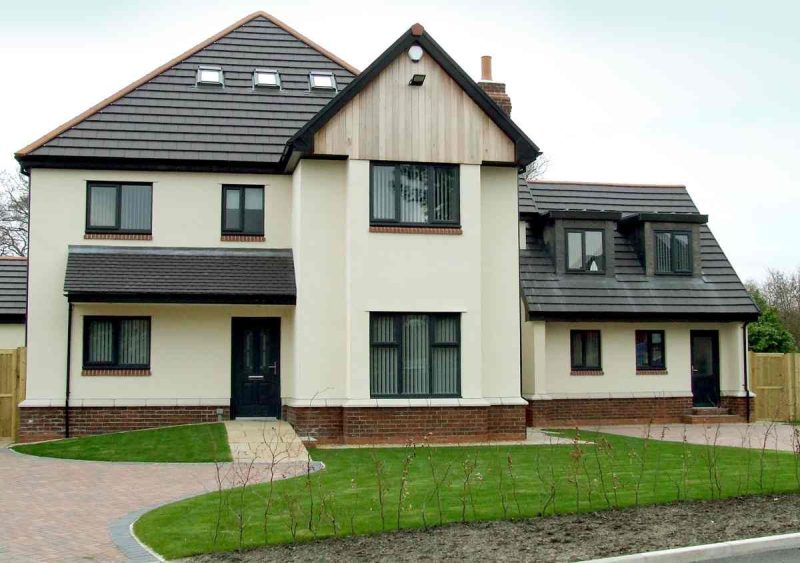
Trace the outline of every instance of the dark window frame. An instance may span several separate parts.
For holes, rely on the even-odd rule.
[[[221,192],[221,231],[223,235],[234,235],[261,236],[265,235],[266,206],[265,197],[265,186],[252,184],[223,184]],[[244,191],[247,189],[259,189],[261,193],[261,211],[262,215],[259,232],[245,230],[245,223],[244,219],[245,209],[245,200]],[[238,229],[232,229],[226,228],[226,196],[227,192],[235,190],[240,191],[239,223],[241,227]]]
[[[83,369],[150,369],[152,350],[152,316],[123,316],[93,315],[83,317],[83,352],[82,357]],[[119,364],[121,342],[121,327],[122,321],[147,320],[148,355],[146,364]],[[112,362],[89,362],[89,353],[90,323],[99,322],[112,322]]]
[[[372,384],[371,360],[370,363],[370,397],[376,399],[401,399],[424,398],[428,399],[451,398],[461,398],[462,357],[461,348],[462,334],[461,327],[462,315],[458,313],[393,312],[377,312],[370,312],[369,327],[370,357],[374,347],[387,348],[394,348],[397,352],[397,394],[373,394],[371,390]],[[403,366],[402,349],[403,345],[402,326],[402,319],[410,315],[426,315],[428,326],[428,378],[429,394],[403,394]],[[458,353],[457,366],[457,389],[455,394],[433,394],[433,373],[431,360],[433,348],[456,348]],[[456,342],[435,342],[432,318],[454,317],[458,319],[457,328]],[[391,343],[380,341],[376,342],[372,322],[373,316],[393,317],[395,341]]]
[[[656,275],[667,275],[690,276],[694,274],[694,270],[693,235],[692,231],[684,230],[659,229],[653,231],[653,270]],[[674,235],[687,235],[687,240],[688,262],[689,268],[686,270],[676,270],[674,266],[675,262],[675,254]],[[659,234],[670,234],[669,250],[670,254],[670,271],[658,271],[658,241],[657,239]]]
[[[666,339],[664,330],[657,330],[643,329],[635,331],[635,358],[637,370],[666,370]],[[652,360],[653,354],[653,345],[652,338],[654,334],[660,334],[661,338],[661,353],[662,361],[661,365],[654,365]],[[647,361],[646,365],[639,365],[638,345],[639,337],[642,333],[646,338],[646,349]]]
[[[570,331],[570,366],[573,371],[598,371],[602,370],[602,331],[595,329],[574,329]],[[597,333],[598,337],[597,341],[598,343],[598,362],[596,366],[591,366],[587,365],[586,340],[586,336],[590,333]],[[582,337],[582,357],[580,366],[573,363],[573,339],[576,334],[580,334]]]
[[[455,164],[429,163],[394,161],[370,161],[369,193],[369,214],[370,226],[392,226],[422,228],[440,228],[444,227],[461,228],[461,211],[460,207],[461,201],[460,166]],[[394,194],[395,202],[395,219],[376,218],[374,214],[374,192],[375,188],[374,177],[374,168],[394,166],[395,185],[399,185],[398,180],[400,166],[412,166],[428,168],[428,177],[433,178],[433,168],[455,170],[455,179],[456,185],[454,206],[455,210],[455,219],[448,221],[436,221],[432,219],[432,191],[428,185],[426,196],[430,219],[426,222],[405,222],[400,220],[400,190],[396,189]]]
[[[111,234],[152,234],[153,220],[153,182],[138,182],[86,181],[85,233]],[[124,229],[121,227],[122,207],[122,187],[126,185],[135,186],[148,186],[150,189],[150,229]],[[116,188],[115,209],[115,224],[113,227],[105,226],[100,226],[96,227],[91,225],[91,195],[93,187],[110,188]]]
[[[602,275],[606,273],[607,261],[606,234],[605,229],[599,228],[565,228],[564,241],[565,250],[564,254],[565,264],[565,268],[568,273]],[[599,232],[601,235],[601,243],[603,252],[602,257],[602,267],[595,271],[591,270],[586,267],[586,232]],[[576,233],[581,234],[581,261],[582,267],[579,269],[574,269],[570,267],[569,258],[569,234]]]

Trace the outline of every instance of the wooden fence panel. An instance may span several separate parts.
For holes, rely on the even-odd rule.
[[[0,438],[15,439],[19,428],[19,413],[18,404],[25,399],[26,379],[26,352],[24,348],[19,348],[15,350],[0,350]]]
[[[754,416],[756,420],[764,420],[787,421],[798,419],[798,408],[800,404],[800,361],[800,354],[780,354],[750,353],[749,357],[750,375],[750,388],[756,395],[754,402]]]

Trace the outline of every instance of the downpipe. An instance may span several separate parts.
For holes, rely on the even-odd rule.
[[[72,326],[73,309],[74,305],[70,302],[68,305],[68,315],[66,365],[65,374],[66,372],[65,393],[64,429],[65,438],[70,438],[70,408],[69,404],[70,398],[70,382],[71,348]]]

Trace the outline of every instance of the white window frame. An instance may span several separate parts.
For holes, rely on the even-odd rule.
[[[338,88],[335,75],[329,71],[310,71],[309,74],[309,86],[310,90],[338,91]],[[332,82],[332,86],[316,86],[314,83],[314,77],[319,76],[330,77]]]
[[[224,72],[222,68],[218,66],[199,66],[197,70],[196,79],[196,85],[215,85],[224,86]],[[202,75],[203,71],[214,71],[219,72],[220,81],[214,81],[202,80]]]
[[[262,88],[281,89],[282,87],[280,74],[278,70],[274,69],[256,68],[253,73],[253,88]],[[258,74],[275,74],[276,83],[274,84],[258,83]]]

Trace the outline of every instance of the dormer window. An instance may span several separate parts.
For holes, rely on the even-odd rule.
[[[683,231],[655,231],[655,270],[657,274],[692,274],[691,244],[691,233]]]
[[[311,72],[309,75],[309,85],[312,90],[336,90],[337,88],[335,76],[330,72]]]
[[[603,230],[568,230],[566,234],[567,242],[567,270],[571,272],[578,272],[601,273],[605,271],[604,234]]]
[[[280,76],[277,70],[261,69],[255,69],[253,77],[253,86],[259,88],[275,88],[280,89],[281,85]]]
[[[221,86],[224,85],[224,79],[223,70],[219,67],[199,67],[197,73],[197,85],[217,85]]]

